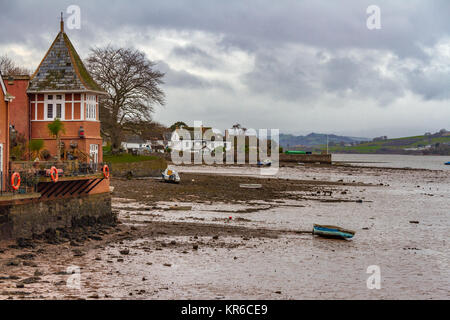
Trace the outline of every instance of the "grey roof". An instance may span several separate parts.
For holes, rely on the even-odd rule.
[[[140,137],[138,136],[129,136],[124,139],[124,142],[128,143],[132,143],[143,144],[147,142]]]
[[[38,68],[32,77],[28,88],[28,92],[50,91],[54,90],[73,91],[103,91],[89,74],[66,34],[62,30],[57,36]]]

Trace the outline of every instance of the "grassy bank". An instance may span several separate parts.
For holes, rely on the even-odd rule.
[[[423,136],[411,136],[413,137],[408,137],[378,141],[365,142],[354,146],[330,146],[328,150],[332,153],[359,153],[363,154],[384,153],[400,154],[409,153],[413,153],[446,154],[450,154],[450,146],[444,144],[450,143],[450,136],[441,136],[437,137]],[[432,149],[428,150],[406,151],[403,149],[408,148],[416,148],[421,147],[431,145]],[[322,145],[321,144],[320,149],[326,149],[326,146]],[[438,147],[435,146],[439,143]]]

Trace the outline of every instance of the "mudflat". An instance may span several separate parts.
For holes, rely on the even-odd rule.
[[[345,166],[311,166],[282,168],[274,177],[260,177],[257,168],[235,167],[173,167],[181,173],[181,184],[170,184],[151,178],[129,180],[113,179],[113,209],[118,211],[119,220],[116,225],[87,227],[75,230],[58,230],[34,239],[0,243],[0,299],[182,299],[291,299],[416,298],[425,299],[448,298],[450,286],[448,237],[450,173],[445,171],[368,168]],[[311,230],[314,223],[339,225],[356,231],[355,239],[349,241],[323,239],[299,232]],[[381,273],[381,290],[367,288],[368,266],[379,266]],[[241,188],[240,184],[262,184],[258,189]]]

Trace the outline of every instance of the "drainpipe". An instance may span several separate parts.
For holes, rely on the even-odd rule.
[[[31,104],[31,100],[28,94],[27,93],[28,105],[28,114],[29,112],[28,120],[29,124],[28,133],[28,142],[30,142],[31,142],[31,132],[32,121],[31,116],[32,118]],[[30,156],[30,144],[28,143],[28,153]],[[27,159],[31,161],[35,159]],[[37,94],[36,96],[36,101],[37,99]],[[37,106],[37,102],[35,102],[36,104]]]

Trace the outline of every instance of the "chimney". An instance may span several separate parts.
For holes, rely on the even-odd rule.
[[[64,23],[63,16],[63,12],[61,12],[61,16],[60,27],[62,33],[64,33]]]

